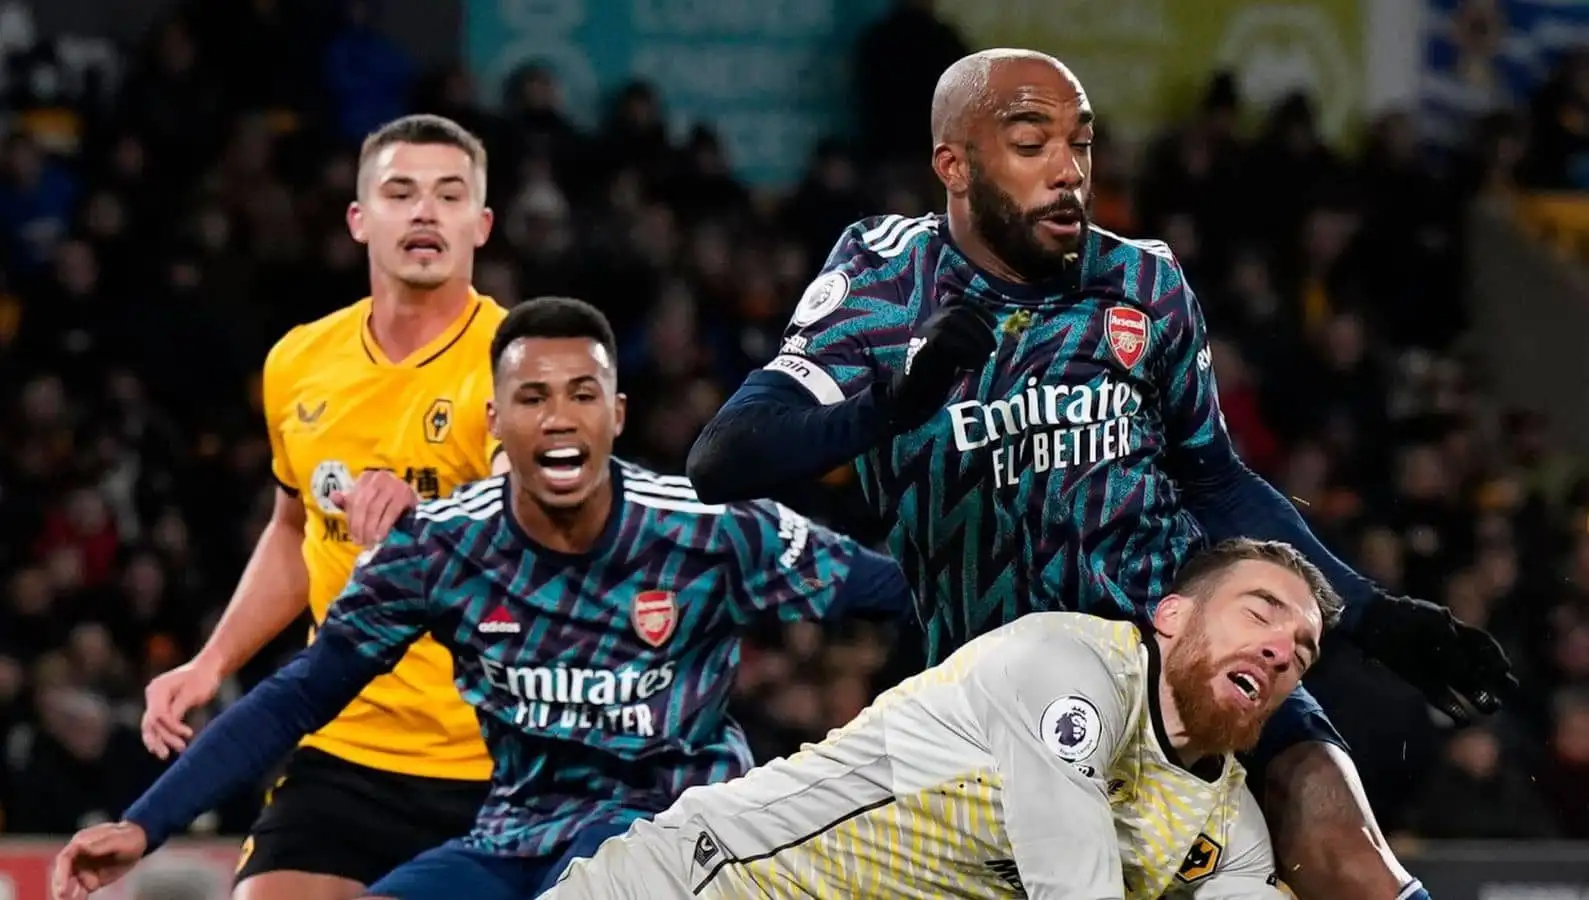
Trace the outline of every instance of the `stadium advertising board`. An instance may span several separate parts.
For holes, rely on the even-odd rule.
[[[1359,0],[1315,0],[1277,3],[1270,0],[1118,0],[1002,0],[988,3],[939,3],[942,16],[956,24],[974,46],[1025,46],[1050,52],[1067,61],[1085,84],[1096,107],[1112,126],[1130,136],[1143,136],[1182,116],[1198,100],[1211,72],[1225,67],[1235,72],[1243,96],[1260,109],[1295,89],[1306,89],[1317,98],[1322,129],[1329,139],[1344,138],[1358,121],[1363,107],[1365,63],[1365,22]]]
[[[498,103],[505,79],[517,68],[532,61],[549,65],[563,83],[567,109],[584,127],[596,126],[610,94],[634,77],[658,85],[677,135],[699,121],[714,124],[739,175],[756,184],[787,184],[798,180],[815,140],[848,129],[852,104],[848,98],[852,48],[860,31],[888,6],[888,0],[465,0],[463,52],[487,103]]]

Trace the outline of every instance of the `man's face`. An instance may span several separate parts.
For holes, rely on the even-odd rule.
[[[494,397],[487,410],[492,434],[502,442],[519,488],[528,491],[540,505],[549,510],[568,510],[584,504],[608,476],[608,463],[615,437],[622,432],[626,399],[617,392],[614,365],[602,344],[586,338],[522,338],[508,345],[497,367]]]
[[[967,151],[970,177],[967,198],[974,226],[986,245],[1006,264],[1029,280],[1040,280],[1062,271],[1079,251],[1085,238],[1091,194],[1093,115],[1085,95],[1070,72],[1041,61],[1017,61],[995,67],[990,75],[991,104],[974,121]]]
[[[1220,752],[1248,750],[1255,746],[1265,721],[1300,683],[1302,676],[1317,658],[1323,628],[1321,612],[1304,579],[1287,568],[1263,561],[1249,560],[1234,564],[1203,598],[1179,598],[1181,620],[1163,667],[1189,740],[1198,747]]]
[[[467,151],[450,145],[394,143],[371,156],[362,175],[359,200],[349,206],[348,225],[354,238],[367,246],[375,270],[413,288],[430,289],[455,280],[468,281],[471,276],[475,249],[484,244],[490,233],[493,213],[483,206],[483,185]]]

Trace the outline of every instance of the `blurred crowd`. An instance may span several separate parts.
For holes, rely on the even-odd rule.
[[[582,134],[564,115],[554,74],[531,63],[506,83],[498,112],[482,109],[464,72],[422,76],[405,53],[369,27],[364,6],[254,1],[193,3],[120,57],[73,69],[45,43],[11,52],[4,84],[13,124],[0,156],[0,566],[0,824],[10,832],[63,833],[120,811],[158,770],[135,736],[143,683],[191,655],[224,603],[267,515],[272,488],[256,378],[267,347],[287,330],[365,294],[365,260],[343,225],[361,135],[386,119],[417,109],[452,116],[487,140],[498,229],[476,269],[478,289],[505,302],[548,292],[584,297],[604,308],[621,336],[621,379],[633,402],[622,454],[676,472],[696,432],[748,370],[773,356],[789,310],[843,226],[864,214],[929,212],[942,201],[924,166],[929,85],[964,47],[918,3],[906,3],[866,35],[858,75],[859,141],[818,147],[802,183],[777,196],[742,186],[709,123],[673,136],[658,92],[638,82],[617,95],[601,130]],[[1456,733],[1411,693],[1334,641],[1314,685],[1350,741],[1387,829],[1428,838],[1589,836],[1589,471],[1553,444],[1547,422],[1491,403],[1463,351],[1462,211],[1474,195],[1560,176],[1563,108],[1589,110],[1581,78],[1558,79],[1531,114],[1478,122],[1468,155],[1436,162],[1423,156],[1412,120],[1393,114],[1373,123],[1358,152],[1343,155],[1320,141],[1308,99],[1298,95],[1269,110],[1247,110],[1229,77],[1214,77],[1196,113],[1139,146],[1100,137],[1096,152],[1097,221],[1115,231],[1166,239],[1185,264],[1212,326],[1225,416],[1247,460],[1297,502],[1325,542],[1390,589],[1446,603],[1463,619],[1490,627],[1509,646],[1527,687],[1504,718]],[[913,664],[914,635],[796,626],[758,634],[740,675],[735,701],[763,760],[844,721]],[[858,534],[876,538],[841,471],[807,509]],[[292,631],[229,688],[229,699],[303,640]],[[243,800],[208,824],[226,831],[247,826],[250,806]]]

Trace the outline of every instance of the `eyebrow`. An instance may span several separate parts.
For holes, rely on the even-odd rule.
[[[1050,114],[1039,109],[1027,108],[1018,108],[1013,110],[1004,112],[1000,117],[1001,125],[1008,126],[1023,124],[1050,125],[1055,121]],[[1077,129],[1091,126],[1095,120],[1095,113],[1089,109],[1083,109],[1078,112]]]
[[[587,384],[594,384],[600,387],[600,378],[595,375],[580,375],[568,380],[567,387],[581,387]],[[551,384],[545,381],[527,380],[519,383],[515,389],[520,390],[528,388],[546,391],[551,391]]]
[[[1255,588],[1248,593],[1265,601],[1271,608],[1292,611],[1290,607],[1277,596],[1265,588]],[[1317,641],[1311,636],[1307,636],[1300,643],[1310,651],[1310,662],[1317,659],[1320,651]]]
[[[392,185],[403,187],[418,187],[418,181],[410,176],[397,175],[389,178],[383,182],[383,186]],[[446,175],[437,179],[437,185],[456,185],[468,187],[466,179],[460,175]]]

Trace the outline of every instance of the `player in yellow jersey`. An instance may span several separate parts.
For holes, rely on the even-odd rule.
[[[147,689],[144,740],[158,756],[181,750],[192,734],[182,718],[301,613],[307,603],[317,623],[342,590],[363,547],[378,542],[405,508],[492,474],[495,449],[485,418],[492,385],[489,346],[506,310],[470,287],[475,252],[489,237],[493,214],[485,206],[486,154],[478,139],[454,122],[435,116],[411,116],[389,124],[367,138],[361,151],[357,197],[346,214],[351,234],[368,248],[372,296],[290,332],[269,352],[262,390],[278,488],[273,515],[214,634],[191,662],[154,680]],[[377,679],[333,722],[295,750],[242,851],[235,900],[347,900],[401,862],[470,830],[492,771],[475,716],[453,686],[450,656],[432,640],[423,639],[390,674]]]
[[[938,666],[903,682],[821,743],[727,783],[689,789],[669,810],[604,843],[591,859],[576,861],[545,900],[661,900],[841,897],[862,900],[948,900],[953,897],[1059,900],[1283,900],[1266,825],[1234,753],[1255,745],[1263,725],[1315,661],[1325,626],[1339,615],[1340,601],[1317,570],[1289,545],[1240,539],[1223,543],[1186,563],[1172,591],[1142,626],[1063,611],[1033,613],[970,642]]]

